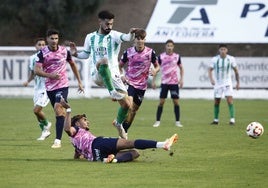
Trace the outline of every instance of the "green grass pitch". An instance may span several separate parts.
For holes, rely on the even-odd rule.
[[[161,149],[140,150],[141,155],[135,162],[116,164],[105,164],[98,162],[90,162],[73,160],[73,149],[67,136],[64,132],[61,149],[50,149],[55,137],[55,118],[50,105],[45,108],[45,113],[53,123],[51,136],[46,141],[35,141],[41,134],[35,117],[32,111],[33,105],[31,99],[0,98],[0,177],[1,187],[6,188],[40,188],[44,187],[63,188],[86,187],[133,188],[181,187],[190,188],[211,188],[224,187],[228,188],[263,187],[268,187],[268,100],[235,100],[236,118],[236,125],[231,127],[228,123],[229,119],[227,104],[223,99],[220,109],[220,123],[217,127],[209,125],[213,118],[213,100],[199,100],[181,99],[181,123],[185,126],[181,128],[175,127],[172,103],[169,98],[166,102],[162,116],[161,126],[157,128],[151,127],[155,120],[155,114],[158,100],[145,99],[129,131],[129,139],[141,138],[148,139],[164,140],[174,133],[178,133],[179,141],[172,148],[173,155]],[[92,132],[96,135],[116,137],[118,132],[110,125],[116,115],[118,104],[110,101],[110,99],[69,99],[73,113],[86,113],[90,120]],[[264,127],[265,131],[261,138],[255,139],[248,137],[245,132],[246,126],[252,121],[259,121]]]

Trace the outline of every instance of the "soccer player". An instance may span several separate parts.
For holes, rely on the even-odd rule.
[[[49,98],[55,113],[56,119],[56,138],[53,145],[50,147],[55,148],[60,148],[64,122],[65,111],[60,102],[61,97],[67,100],[69,84],[67,72],[67,64],[68,62],[78,82],[78,92],[83,92],[84,91],[80,77],[77,67],[75,63],[72,59],[70,52],[68,51],[66,47],[58,45],[59,41],[59,32],[54,29],[49,29],[46,34],[46,38],[48,45],[43,48],[38,52],[37,56],[38,58],[36,62],[35,69],[35,74],[46,78],[45,82],[47,94]]]
[[[46,92],[45,83],[45,78],[43,77],[38,76],[34,74],[34,69],[37,57],[37,52],[31,56],[30,57],[30,62],[29,67],[30,73],[27,81],[22,84],[26,87],[27,87],[29,83],[33,80],[34,80],[34,94],[33,99],[34,103],[34,107],[33,111],[39,123],[39,125],[41,129],[41,136],[36,140],[42,141],[46,139],[51,134],[50,132],[51,122],[49,122],[45,115],[45,113],[41,110],[45,107],[46,107],[49,102],[49,99]],[[35,47],[37,51],[38,51],[46,45],[45,39],[43,38],[37,38],[35,41]]]
[[[130,106],[127,118],[125,120],[123,123],[123,127],[126,133],[130,127],[138,110],[142,103],[146,89],[147,89],[147,83],[149,75],[153,76],[157,75],[156,74],[160,69],[155,52],[152,48],[145,46],[145,42],[146,32],[144,29],[140,29],[135,32],[134,46],[127,49],[123,54],[120,61],[119,67],[121,72],[125,72],[125,75],[120,75],[123,82],[128,84],[128,93],[130,101]],[[154,68],[150,68],[152,64]],[[125,68],[125,71],[122,69]]]
[[[214,57],[213,57],[210,64],[208,74],[209,72],[209,78],[211,83],[214,87],[214,119],[212,123],[210,124],[214,125],[218,125],[219,121],[220,102],[223,95],[226,97],[229,110],[230,118],[229,124],[234,126],[235,122],[235,111],[233,103],[233,89],[231,72],[232,68],[235,74],[236,84],[236,89],[238,90],[240,86],[239,85],[239,75],[237,66],[235,58],[233,56],[226,54],[228,53],[228,49],[226,44],[220,44],[218,49],[220,54]],[[214,71],[214,77],[212,73],[212,72]]]
[[[160,99],[156,114],[156,121],[153,125],[153,127],[157,127],[160,126],[160,121],[163,109],[163,107],[169,91],[174,104],[175,124],[178,127],[183,127],[183,126],[180,122],[180,116],[179,95],[179,88],[182,88],[183,86],[184,69],[182,65],[181,58],[179,54],[174,52],[174,44],[173,40],[170,39],[166,41],[165,46],[165,52],[161,53],[158,59],[161,69],[161,82]],[[155,88],[155,78],[154,76],[152,86],[153,84],[153,88]],[[178,77],[178,67],[180,71],[179,70],[180,77]]]
[[[90,125],[85,114],[80,115],[76,115],[71,118],[71,109],[69,104],[62,98],[61,101],[62,106],[66,109],[66,114],[64,124],[64,128],[65,132],[69,135],[72,143],[75,148],[75,153],[74,158],[84,158],[90,161],[103,161],[104,163],[117,162],[126,162],[131,161],[140,156],[136,149],[162,148],[167,151],[171,149],[172,144],[178,140],[178,136],[179,135],[175,134],[168,139],[162,142],[158,142],[153,140],[145,140],[141,139],[133,140],[128,140],[120,138],[97,137],[89,131]]]
[[[134,39],[135,28],[131,28],[129,33],[127,34],[112,30],[114,19],[115,16],[110,12],[105,10],[98,13],[98,17],[99,25],[99,29],[96,31],[88,34],[85,39],[84,46],[84,51],[77,53],[76,44],[70,41],[70,47],[72,55],[78,58],[83,59],[88,59],[91,55],[91,62],[90,66],[91,74],[93,80],[97,85],[101,86],[105,86],[108,90],[110,94],[111,98],[118,101],[120,105],[118,111],[116,120],[114,124],[118,130],[120,137],[125,138],[125,133],[122,124],[123,120],[125,119],[130,105],[128,101],[127,95],[127,91],[125,86],[120,78],[120,74],[118,66],[118,54],[120,50],[121,43],[124,41],[130,41]]]

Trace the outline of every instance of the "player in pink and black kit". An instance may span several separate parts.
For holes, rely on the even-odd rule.
[[[172,145],[174,143],[178,140],[178,136],[176,133],[169,138],[162,142],[158,142],[153,140],[146,140],[142,139],[132,140],[128,140],[121,138],[97,137],[90,132],[89,127],[90,125],[85,114],[80,115],[76,115],[71,118],[71,109],[69,104],[62,98],[61,100],[61,104],[66,110],[66,114],[64,124],[64,128],[65,132],[69,135],[72,143],[75,148],[75,152],[74,159],[81,159],[83,158],[89,161],[102,161],[105,163],[126,162],[131,161],[139,157],[137,149],[162,148],[168,151]]]
[[[161,116],[163,109],[164,104],[168,94],[168,91],[170,91],[171,97],[173,101],[174,107],[175,118],[176,120],[175,125],[182,128],[182,124],[180,122],[180,116],[179,95],[179,87],[182,88],[183,86],[183,82],[184,70],[181,62],[181,58],[180,55],[174,52],[174,42],[171,40],[167,40],[165,44],[166,44],[165,47],[166,51],[160,54],[159,58],[158,58],[161,69],[161,82],[160,101],[157,110],[156,117],[156,121],[152,127],[156,127],[160,126],[160,122]],[[178,77],[178,66],[180,70],[180,80]],[[155,87],[155,78],[154,76],[153,83],[153,87]]]
[[[59,39],[59,33],[56,29],[51,29],[47,31],[47,41],[48,45],[43,48],[39,51],[37,55],[37,59],[35,67],[35,74],[39,76],[46,77],[45,85],[47,93],[54,110],[56,117],[56,138],[53,145],[50,147],[55,148],[60,148],[64,122],[65,111],[60,102],[61,96],[67,101],[69,83],[68,79],[67,70],[67,63],[69,63],[72,70],[78,82],[79,92],[83,92],[84,91],[78,70],[75,63],[72,59],[70,52],[68,51],[66,47],[58,45]]]
[[[128,95],[131,103],[127,117],[123,123],[123,127],[126,133],[131,125],[144,97],[145,92],[147,88],[147,83],[149,75],[154,76],[158,72],[160,68],[157,59],[157,57],[153,49],[150,48],[145,45],[146,30],[140,29],[135,32],[134,47],[128,48],[123,54],[121,58],[119,66],[122,74],[123,69],[126,64],[128,65],[125,69],[125,75],[121,77],[124,82],[128,84]],[[155,68],[150,68],[152,64]]]

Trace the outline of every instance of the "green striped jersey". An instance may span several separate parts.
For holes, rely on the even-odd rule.
[[[112,30],[109,34],[100,34],[96,31],[89,34],[86,37],[84,45],[84,52],[89,53],[91,58],[90,68],[91,74],[92,75],[94,75],[97,71],[95,66],[98,60],[104,57],[108,59],[108,64],[111,72],[115,74],[121,74],[119,73],[118,60],[118,55],[120,51],[120,46],[123,41],[122,36],[125,34],[120,32]]]
[[[230,55],[228,55],[224,58],[221,58],[220,55],[216,55],[218,56],[213,57],[210,64],[210,69],[211,67],[214,71],[215,87],[219,86],[228,85],[232,86],[232,69],[236,67],[237,66],[236,61],[234,57]]]

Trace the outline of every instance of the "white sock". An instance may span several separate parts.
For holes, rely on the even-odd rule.
[[[166,142],[157,142],[156,147],[157,148],[163,148]]]

